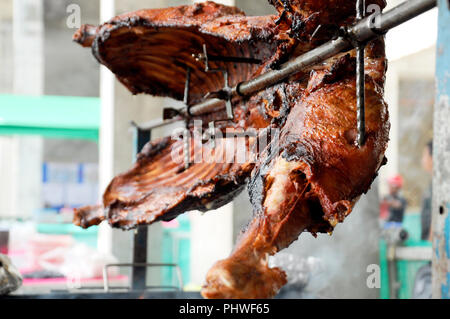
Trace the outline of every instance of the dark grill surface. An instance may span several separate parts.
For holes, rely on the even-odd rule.
[[[143,293],[137,292],[130,292],[128,293],[57,293],[37,295],[18,295],[0,296],[0,300],[3,299],[202,299],[200,293],[172,292],[165,292],[155,293],[147,292]]]

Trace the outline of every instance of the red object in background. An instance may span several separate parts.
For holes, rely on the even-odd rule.
[[[397,176],[393,176],[388,179],[388,183],[391,185],[398,186],[396,187],[402,188],[403,186],[403,177],[400,175],[395,175]]]
[[[7,230],[0,230],[0,254],[2,254],[7,255],[8,253],[9,235],[9,231]]]
[[[382,201],[380,205],[380,219],[385,220],[389,217],[389,207],[387,203]]]

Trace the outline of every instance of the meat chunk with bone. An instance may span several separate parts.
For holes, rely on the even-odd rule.
[[[263,61],[270,59],[274,53],[284,47],[285,40],[277,33],[275,24],[276,16],[258,17],[247,17],[237,9],[209,2],[189,6],[141,11],[116,17],[100,27],[84,26],[75,34],[74,40],[85,46],[92,46],[94,54],[100,62],[110,68],[132,93],[145,93],[182,99],[186,75],[186,66],[191,68],[191,87],[189,97],[190,104],[201,101],[207,93],[220,90],[224,84],[222,73],[204,73],[204,63],[196,60],[194,53],[201,53],[205,43],[209,54],[216,55],[251,58]],[[105,192],[103,218],[98,218],[98,210],[82,209],[76,211],[75,224],[85,227],[96,225],[107,218],[113,226],[129,229],[159,220],[169,220],[186,211],[195,210],[208,210],[219,207],[229,202],[243,189],[253,167],[251,162],[225,164],[217,157],[225,151],[219,149],[236,143],[218,143],[212,152],[217,154],[201,163],[194,163],[186,170],[183,161],[175,162],[171,155],[183,150],[183,142],[166,138],[148,144],[139,156],[137,163],[132,170],[115,178]],[[246,101],[234,101],[235,122],[219,123],[218,128],[242,129],[267,127],[272,117],[266,114],[268,108],[260,106],[265,92]],[[263,71],[265,65],[225,63],[213,60],[210,64],[211,69],[227,69],[229,76],[229,85],[235,85]],[[227,117],[221,110],[211,115],[204,115],[199,119],[207,120]],[[191,157],[197,159],[199,151],[205,151],[191,145]]]
[[[248,97],[239,96],[232,99],[235,116],[234,120],[220,123],[218,129],[232,131],[262,129],[257,136],[244,138],[243,148],[249,152],[257,139],[270,130],[281,132],[271,136],[270,144],[253,157],[229,163],[217,159],[225,153],[237,154],[235,149],[228,151],[235,137],[217,140],[215,147],[190,144],[190,157],[195,158],[206,149],[210,157],[191,164],[188,168],[172,154],[181,154],[183,141],[166,138],[149,143],[140,154],[134,168],[112,180],[104,195],[102,209],[78,210],[74,221],[85,228],[107,219],[113,227],[128,229],[162,220],[169,220],[186,211],[214,209],[231,201],[243,188],[247,181],[254,212],[254,218],[242,234],[234,251],[228,259],[219,262],[209,271],[202,295],[208,298],[271,298],[286,281],[283,270],[268,268],[267,257],[290,245],[303,232],[329,232],[350,213],[358,198],[368,190],[384,160],[389,128],[387,107],[383,100],[383,89],[386,66],[383,39],[370,42],[366,50],[366,113],[367,137],[365,145],[359,149],[357,144],[355,60],[353,51],[339,55]],[[242,57],[258,60],[260,64],[242,64],[219,61],[211,62],[211,68],[228,70],[231,85],[236,85],[275,68],[281,63],[313,48],[332,37],[332,29],[354,21],[355,1],[272,1],[279,12],[279,16],[247,17],[239,10],[210,2],[166,9],[144,10],[119,16],[99,27],[83,26],[73,38],[84,46],[91,46],[98,61],[107,66],[132,93],[145,93],[182,99],[185,85],[186,69],[191,68],[192,80],[188,104],[203,101],[207,93],[219,91],[225,85],[222,73],[206,73],[204,62],[196,58],[205,44],[210,55]],[[212,120],[225,118],[222,110],[188,119],[190,133],[195,134],[194,119]],[[318,33],[318,27],[330,22],[333,28],[326,26]],[[373,0],[372,4],[384,5],[383,1]],[[342,10],[332,9],[342,4]]]
[[[249,190],[254,210],[254,219],[243,234],[230,257],[218,263],[208,272],[207,281],[202,293],[206,298],[265,298],[274,296],[286,282],[283,270],[269,268],[267,257],[289,246],[304,230],[314,234],[320,232],[332,232],[334,227],[348,216],[360,195],[368,190],[384,160],[384,154],[388,140],[389,128],[387,107],[382,98],[383,88],[378,84],[381,79],[366,77],[367,101],[367,141],[361,149],[356,146],[356,94],[354,64],[349,56],[345,56],[328,70],[312,72],[307,89],[294,104],[282,129],[280,140],[274,141],[278,146],[267,149],[254,170]],[[368,57],[368,69],[374,69],[372,73],[384,77],[385,64],[383,59]],[[380,51],[383,45],[380,41],[372,44],[368,51]],[[286,85],[295,90],[297,84],[292,82]],[[341,74],[340,68],[349,69]]]

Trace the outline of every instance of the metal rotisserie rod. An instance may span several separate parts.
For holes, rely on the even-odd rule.
[[[133,258],[133,263],[137,264],[140,263],[147,263],[147,252],[148,230],[148,226],[140,226],[136,231],[134,235]],[[141,291],[145,290],[147,277],[147,267],[142,267],[136,266],[132,268],[131,281],[131,289],[134,291]],[[147,142],[151,140],[151,130],[142,130],[138,128],[135,128],[135,148],[133,152],[136,159],[138,154],[139,154]]]
[[[318,47],[300,56],[285,63],[277,70],[273,70],[246,82],[243,82],[234,87],[231,92],[232,96],[245,96],[250,95],[278,83],[308,67],[318,64],[334,56],[339,53],[353,49],[359,43],[364,43],[374,39],[384,34],[391,29],[437,6],[437,0],[409,0],[401,4],[384,13],[371,15],[366,17],[352,26],[347,28],[345,34]],[[190,107],[190,112],[193,116],[197,116],[209,113],[218,109],[225,107],[225,101],[218,99],[210,99]],[[180,116],[171,120],[158,122],[159,123],[152,122],[147,125],[143,124],[139,128],[148,130],[184,119]],[[187,110],[181,110],[183,113]]]
[[[357,106],[357,131],[358,129],[357,142],[359,147],[363,146],[365,142],[365,133],[366,135],[365,126],[365,67],[364,63],[365,49],[365,44],[360,42],[356,49],[356,84]],[[365,0],[357,0],[357,21],[361,21],[365,15]]]

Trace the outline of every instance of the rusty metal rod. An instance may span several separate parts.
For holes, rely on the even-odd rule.
[[[330,41],[312,50],[285,63],[277,70],[273,70],[266,73],[251,80],[239,84],[233,88],[231,93],[233,97],[250,95],[280,82],[288,77],[297,73],[306,68],[317,64],[342,52],[345,52],[354,48],[359,44],[356,43],[363,43],[374,39],[385,33],[391,29],[437,6],[437,0],[408,0],[384,13],[371,15],[366,17],[352,26],[346,29],[346,35]],[[197,116],[211,112],[221,108],[225,108],[225,101],[217,99],[211,99],[192,106],[190,109],[192,115]],[[161,123],[140,126],[141,129],[151,129],[166,125],[164,121],[159,122]],[[184,108],[181,112],[187,112]]]
[[[364,146],[366,133],[365,126],[365,72],[364,58],[365,56],[365,44],[360,42],[356,49],[356,86],[357,108],[357,127],[358,133],[357,138],[358,146],[360,147]],[[366,9],[365,4],[365,0],[357,0],[357,21],[360,21],[364,18]]]

